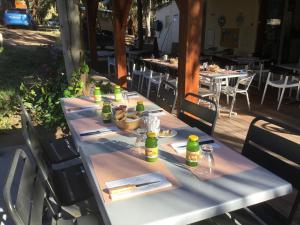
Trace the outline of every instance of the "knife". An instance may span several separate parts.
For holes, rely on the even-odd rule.
[[[159,181],[155,181],[151,182],[147,182],[139,184],[131,184],[123,185],[111,188],[108,188],[108,191],[110,195],[115,194],[126,192],[132,191],[137,188],[139,187],[146,186],[157,183],[161,182]]]
[[[83,107],[72,107],[66,110],[68,111],[68,112],[80,110],[93,108],[97,108],[94,106],[85,106]]]
[[[80,136],[84,137],[82,136],[87,136],[99,134],[109,132],[115,131],[115,129],[103,129],[99,130],[87,132],[84,132],[80,133]]]

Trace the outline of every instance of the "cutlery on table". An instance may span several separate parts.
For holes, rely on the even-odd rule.
[[[137,188],[140,187],[147,186],[153,184],[161,182],[159,181],[154,181],[150,182],[147,182],[139,184],[128,184],[115,187],[111,188],[108,189],[108,191],[110,195],[115,194],[126,192],[132,191]]]
[[[90,131],[85,132],[81,132],[80,135],[80,136],[84,137],[82,136],[88,136],[95,135],[103,133],[115,131],[115,129],[109,128],[111,129],[106,128],[108,129],[102,129]]]
[[[211,139],[211,140],[200,141],[199,144],[200,145],[209,144],[213,144],[214,142],[215,141]],[[184,148],[188,146],[185,144],[183,145],[179,146],[175,146],[173,147],[180,148]]]
[[[79,110],[83,110],[88,109],[86,110],[91,109],[99,107],[94,105],[93,106],[89,106],[75,107],[68,108],[67,111],[70,112]]]

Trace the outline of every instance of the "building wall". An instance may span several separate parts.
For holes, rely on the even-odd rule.
[[[172,43],[180,41],[179,40],[179,11],[177,5],[175,1],[173,1],[170,4],[157,10],[156,13],[156,20],[160,20],[163,24],[163,28],[161,32],[157,32],[157,34],[158,46],[161,51],[165,53],[170,53],[172,48]]]
[[[238,48],[235,49],[235,53],[247,54],[255,52],[256,37],[257,33],[258,18],[259,12],[259,0],[228,0],[224,1],[216,0],[208,0],[207,3],[206,29],[205,48],[212,47],[217,47],[218,49],[222,49],[227,48],[220,45],[221,37],[221,28],[218,23],[218,19],[221,15],[225,17],[226,21],[224,28],[239,28],[239,37]],[[243,18],[243,22],[239,24],[235,21],[240,14]]]
[[[235,53],[240,54],[252,54],[255,50],[257,31],[259,8],[259,0],[228,0],[224,1],[216,0],[208,0],[207,4],[205,32],[205,48],[216,47],[220,50],[226,48],[221,46],[220,42],[221,40],[221,28],[218,24],[218,16],[224,16],[226,20],[225,28],[239,28],[239,35],[238,48],[235,48]],[[163,22],[163,30],[157,33],[159,49],[164,52],[169,53],[171,52],[172,44],[174,42],[178,42],[179,38],[179,10],[174,0],[171,4],[157,10],[155,18]],[[236,23],[236,18],[241,14],[244,20],[241,24]],[[172,21],[169,25],[167,23],[168,18]]]

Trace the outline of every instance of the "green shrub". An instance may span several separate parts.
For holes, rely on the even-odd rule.
[[[37,79],[33,82],[26,84],[22,83],[20,86],[20,94],[23,100],[23,104],[30,113],[35,123],[46,127],[56,129],[54,128],[60,127],[64,130],[67,130],[67,127],[62,109],[60,103],[61,98],[66,97],[78,97],[82,96],[84,84],[80,78],[82,69],[73,72],[72,76],[69,83],[67,82],[67,78],[65,74],[61,74],[57,76],[46,79]]]

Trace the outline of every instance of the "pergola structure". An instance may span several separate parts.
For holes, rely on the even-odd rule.
[[[179,50],[178,86],[178,92],[179,100],[183,99],[187,93],[193,93],[198,94],[199,82],[199,61],[201,42],[203,0],[176,0],[180,13],[180,26],[179,31],[180,35],[179,40],[180,45]],[[116,74],[118,82],[123,88],[127,88],[127,73],[126,58],[125,35],[127,21],[132,1],[133,0],[111,0],[112,4],[114,33],[114,45],[116,69]],[[97,57],[96,46],[96,24],[97,8],[99,0],[87,0],[87,12],[89,27],[89,43],[91,51],[92,65],[93,67],[95,65]]]

